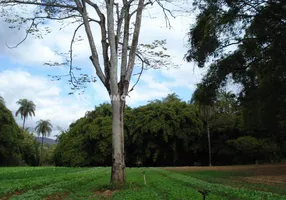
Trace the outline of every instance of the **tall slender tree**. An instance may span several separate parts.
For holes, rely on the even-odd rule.
[[[41,120],[37,122],[37,126],[35,128],[36,132],[39,137],[40,135],[42,139],[41,144],[41,155],[39,165],[41,165],[43,160],[43,143],[44,137],[50,136],[53,127],[50,121],[51,120]]]
[[[16,103],[20,106],[19,108],[16,112],[16,115],[17,117],[20,113],[22,120],[23,118],[23,122],[22,129],[24,132],[26,118],[29,116],[31,116],[29,117],[35,116],[36,104],[35,106],[34,102],[27,99],[21,99]]]
[[[156,41],[149,45],[139,44],[139,38],[141,27],[141,23],[144,10],[156,6],[164,11],[167,26],[171,24],[167,16],[173,16],[172,11],[166,7],[168,4],[181,1],[165,0],[62,0],[58,1],[52,0],[44,0],[40,1],[32,0],[0,0],[0,6],[4,17],[8,23],[19,23],[20,27],[24,24],[27,24],[26,36],[17,46],[22,43],[29,34],[33,33],[37,34],[41,32],[42,24],[49,26],[48,20],[55,20],[63,23],[77,25],[74,30],[71,40],[67,63],[70,69],[69,71],[70,83],[74,89],[80,88],[84,82],[94,82],[94,78],[90,79],[89,74],[83,74],[76,78],[73,70],[78,68],[73,65],[73,45],[76,40],[76,36],[80,28],[84,27],[91,53],[90,59],[92,63],[98,78],[102,82],[111,98],[112,110],[112,161],[111,182],[117,185],[125,184],[125,162],[124,151],[123,114],[125,106],[125,98],[138,82],[144,69],[148,65],[155,68],[172,64],[168,59],[170,57],[164,53],[166,49],[164,41]],[[22,10],[30,6],[34,13],[30,16],[22,15],[16,12],[13,19],[11,11],[19,9]],[[139,75],[135,76],[134,86],[130,85],[136,63],[141,69]],[[94,32],[93,24],[98,24],[101,33]],[[97,37],[100,37],[101,49],[96,41]],[[97,53],[99,49],[102,53]]]
[[[207,93],[206,92],[204,89],[205,86],[201,84],[198,84],[198,86],[192,97],[191,103],[192,102],[198,106],[199,110],[200,116],[205,125],[206,131],[207,131],[208,143],[209,164],[209,166],[212,166],[211,139],[211,137],[209,125],[210,120],[211,120],[215,113],[215,109],[214,102],[215,102],[213,98],[214,96]]]

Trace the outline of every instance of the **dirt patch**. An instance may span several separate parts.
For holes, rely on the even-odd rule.
[[[13,192],[4,196],[5,197],[1,197],[0,200],[8,200],[14,196],[23,194],[25,192],[23,191],[16,191],[14,192]]]
[[[69,197],[69,192],[64,192],[66,193],[61,193],[53,194],[42,199],[45,200],[62,200],[67,199],[68,195]]]
[[[96,194],[101,196],[105,199],[110,199],[112,197],[115,192],[117,192],[117,190],[107,190],[103,191],[95,191]]]
[[[245,177],[241,179],[249,183],[268,184],[266,185],[281,184],[286,184],[286,176],[278,176],[280,177],[276,176],[253,176],[249,177]]]
[[[281,175],[281,173],[286,175],[286,164],[282,163],[284,164],[277,164],[257,165],[247,165],[227,166],[210,166],[212,167],[206,166],[196,166],[176,167],[164,167],[163,169],[174,171],[221,171],[245,171],[252,172],[256,174],[262,173],[260,174],[266,174],[266,173],[270,175],[273,174]]]
[[[193,172],[200,171],[220,171],[231,172],[229,171],[236,172],[242,172],[241,175],[233,177],[229,177],[233,183],[234,182],[249,183],[256,184],[273,185],[278,186],[284,188],[286,188],[286,163],[281,163],[283,164],[275,164],[255,165],[251,165],[229,166],[217,166],[207,167],[209,166],[201,167],[167,167],[162,169],[173,171]],[[219,178],[218,176],[217,179]]]

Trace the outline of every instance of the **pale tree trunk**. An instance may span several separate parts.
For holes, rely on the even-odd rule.
[[[125,165],[124,144],[124,133],[123,122],[124,110],[125,102],[120,100],[112,100],[112,164],[111,179],[111,183],[118,185],[116,186],[124,185],[126,180],[125,175]]]
[[[128,94],[128,90],[131,77],[133,71],[141,24],[142,14],[144,6],[144,0],[139,0],[136,12],[136,17],[133,34],[132,43],[129,51],[128,48],[130,18],[129,9],[133,0],[127,1],[123,0],[124,6],[122,18],[118,19],[117,31],[115,31],[114,7],[115,3],[114,0],[110,0],[106,1],[106,18],[96,3],[92,3],[91,1],[87,0],[80,2],[79,0],[75,0],[77,7],[81,8],[79,12],[81,13],[89,42],[92,55],[90,58],[96,70],[96,73],[106,88],[111,97],[112,111],[112,160],[111,183],[119,186],[125,184],[125,170],[124,147],[123,116],[125,101],[121,100],[121,96],[125,96]],[[96,11],[100,19],[102,51],[104,64],[104,74],[100,66],[98,55],[91,28],[86,7],[86,3],[92,6]],[[124,27],[122,55],[122,62],[120,67],[121,71],[120,81],[118,81],[118,41],[121,35],[121,26],[124,19]]]
[[[212,166],[211,149],[211,140],[210,135],[209,124],[208,123],[206,124],[207,128],[208,142],[209,159],[209,166]]]

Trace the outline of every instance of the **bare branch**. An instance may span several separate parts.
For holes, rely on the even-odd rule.
[[[65,8],[69,8],[73,10],[78,10],[78,8],[74,6],[65,4],[51,3],[53,4],[42,3],[38,1],[28,1],[12,0],[1,0],[0,3],[1,4],[15,4],[32,5],[46,6],[50,7]]]
[[[99,59],[96,46],[94,40],[93,36],[89,22],[89,17],[88,19],[87,11],[85,6],[85,2],[83,2],[83,7],[81,7],[79,0],[75,0],[75,1],[81,10],[81,12],[80,10],[82,16],[85,29],[89,42],[92,55],[91,54],[90,59],[95,67],[96,73],[103,84],[105,85],[106,79],[104,75],[100,66]]]
[[[140,80],[141,77],[143,73],[144,68],[144,64],[145,62],[143,58],[141,58],[137,53],[137,57],[141,60],[142,64],[141,67],[141,71],[137,74],[138,76],[138,78],[136,82],[135,83],[128,92],[129,93],[134,90],[135,86],[137,85]]]
[[[168,14],[168,12],[170,16],[174,18],[176,17],[173,15],[171,10],[164,7],[164,6],[159,0],[155,0],[159,6],[163,9],[164,17],[165,17],[166,25],[167,27],[171,27],[171,25]]]
[[[144,8],[149,5],[154,5],[152,4],[156,1],[153,1],[149,0],[148,2],[144,4]],[[133,16],[136,12],[137,14],[138,9],[135,9],[134,11],[130,13],[130,16]]]
[[[75,88],[76,86],[73,82],[73,77],[77,83],[77,80],[74,75],[72,71],[73,67],[72,68],[73,64],[73,46],[77,32],[84,23],[82,23],[75,29],[70,45],[70,60],[69,64],[70,62],[69,68],[70,66],[69,75],[70,73],[71,82]]]
[[[34,24],[35,19],[32,19],[32,22],[28,29],[26,31],[25,37],[18,43],[14,46],[8,46],[8,45],[5,41],[5,44],[8,48],[13,49],[11,48],[16,48],[21,44],[27,39],[30,32],[32,28],[35,24],[35,22]]]
[[[130,17],[129,13],[130,5],[126,5],[125,9],[124,20],[124,27],[123,40],[122,49],[121,66],[121,82],[123,81],[126,75],[127,65],[128,46],[129,36]]]
[[[138,43],[140,30],[142,18],[142,14],[144,7],[144,0],[139,0],[138,9],[136,16],[135,26],[133,36],[131,47],[129,55],[129,60],[126,74],[125,81],[127,81],[127,84],[125,90],[127,92],[130,82],[131,75],[133,71],[135,60],[136,50]]]
[[[121,29],[124,17],[127,13],[125,9],[127,8],[129,11],[129,5],[126,3],[124,3],[123,8],[122,6],[121,10],[119,14],[119,8],[118,4],[116,4],[117,20],[118,21],[117,24],[117,32],[116,30],[117,42],[118,42],[121,35]],[[117,46],[118,48],[118,43]]]
[[[64,20],[72,18],[78,18],[82,16],[78,15],[69,15],[71,16],[62,17],[58,17],[44,16],[37,16],[33,18],[29,18],[26,20],[39,19],[45,19],[52,20],[56,20],[61,21],[59,20]]]
[[[107,14],[107,28],[108,38],[110,50],[110,77],[111,93],[114,94],[118,94],[118,84],[117,86],[118,80],[117,73],[118,67],[117,69],[118,61],[118,56],[116,40],[114,24],[114,0],[110,0],[106,2]]]
[[[95,9],[99,17],[105,16],[103,14],[96,3],[91,2],[93,1],[87,0],[82,0],[91,6]]]

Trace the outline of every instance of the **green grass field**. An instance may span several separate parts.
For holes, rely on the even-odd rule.
[[[119,190],[115,190],[109,183],[110,177],[110,168],[105,168],[101,167],[95,168],[70,168],[48,167],[15,167],[5,168],[0,168],[0,199],[28,199],[30,200],[39,199],[119,199],[133,200],[135,199],[179,199],[203,199],[202,195],[197,190],[206,190],[210,192],[206,199],[209,200],[242,200],[247,199],[260,200],[264,199],[275,200],[286,200],[285,192],[283,190],[283,186],[279,187],[274,185],[266,189],[262,187],[261,190],[257,184],[248,183],[237,185],[233,184],[232,179],[236,179],[236,173],[230,173],[226,172],[201,170],[197,172],[193,171],[179,170],[172,171],[156,168],[127,168],[127,185]],[[145,186],[142,171],[145,171],[147,183]]]

